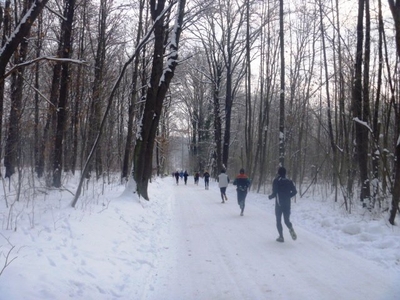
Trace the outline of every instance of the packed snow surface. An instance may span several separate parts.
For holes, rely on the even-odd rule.
[[[65,181],[63,190],[48,190],[30,182],[24,188],[19,201],[15,201],[17,195],[5,188],[1,194],[0,269],[0,300],[111,299],[200,299],[239,299],[352,299],[400,299],[400,231],[398,227],[389,225],[386,214],[374,214],[354,206],[352,215],[345,212],[342,201],[335,202],[316,190],[308,192],[304,197],[293,198],[291,219],[298,237],[294,242],[284,225],[285,243],[276,243],[277,231],[275,226],[274,203],[264,194],[248,193],[244,215],[240,217],[234,185],[227,188],[228,201],[222,204],[217,183],[211,180],[209,190],[205,190],[202,179],[196,186],[190,176],[186,186],[181,181],[178,186],[172,177],[154,180],[149,186],[150,201],[137,198],[130,188],[115,184],[89,184],[75,209],[69,206],[79,178],[72,177]]]

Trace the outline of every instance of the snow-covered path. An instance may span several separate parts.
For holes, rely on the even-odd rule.
[[[397,299],[399,276],[393,272],[386,270],[375,262],[369,261],[337,247],[325,240],[293,224],[299,237],[295,242],[291,240],[285,227],[285,243],[276,243],[277,232],[273,213],[262,210],[251,202],[251,193],[247,200],[244,216],[240,218],[234,188],[231,184],[228,189],[229,202],[221,204],[218,188],[214,182],[209,190],[205,190],[201,180],[198,187],[189,182],[187,186],[181,185],[172,187],[171,206],[171,222],[167,238],[160,247],[159,260],[153,269],[144,288],[143,299],[149,300],[156,299],[285,299]]]

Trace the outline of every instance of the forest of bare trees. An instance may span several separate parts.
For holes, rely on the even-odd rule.
[[[301,195],[317,184],[328,186],[333,201],[341,201],[349,213],[356,204],[371,210],[389,210],[392,225],[399,207],[400,191],[400,106],[398,73],[400,53],[400,1],[387,0],[272,0],[268,1],[216,0],[149,0],[65,0],[61,1],[31,0],[15,1],[2,0],[0,8],[1,43],[0,58],[0,137],[1,175],[4,181],[31,176],[47,187],[62,188],[65,175],[70,174],[82,177],[72,205],[76,204],[86,181],[107,179],[112,172],[120,174],[121,184],[135,179],[138,194],[148,200],[147,187],[152,176],[164,176],[179,168],[187,168],[190,173],[207,170],[215,177],[224,167],[232,177],[243,166],[252,179],[252,191],[264,193],[280,164],[287,167],[289,175],[296,183]],[[185,166],[174,164],[170,156],[177,138],[186,140],[184,150],[190,159]]]

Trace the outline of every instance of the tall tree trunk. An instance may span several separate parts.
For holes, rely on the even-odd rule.
[[[161,0],[156,3],[152,0],[150,1],[151,16],[154,22],[154,40],[153,61],[149,87],[146,94],[146,101],[142,117],[142,126],[137,138],[134,153],[134,157],[133,176],[137,186],[138,195],[147,200],[149,199],[147,190],[148,182],[151,177],[152,171],[152,161],[155,136],[162,110],[163,102],[174,74],[175,69],[177,65],[177,54],[180,36],[182,29],[184,12],[185,0],[178,1],[177,15],[171,35],[167,60],[167,66],[164,70],[164,64],[165,41],[169,30],[164,22],[166,18],[160,14],[164,9],[165,5],[165,1]]]
[[[8,8],[10,7],[10,2],[6,0],[6,13],[4,16],[4,24],[2,42],[2,47],[0,55],[0,126],[2,125],[3,117],[4,88],[4,83],[7,65],[12,56],[19,46],[25,39],[29,34],[32,25],[46,4],[47,4],[48,0],[33,0],[26,11],[26,13],[21,16],[19,24],[16,26],[14,32],[11,33],[11,23],[8,12]],[[0,134],[0,141],[1,139],[1,132]]]
[[[34,124],[34,134],[35,138],[34,145],[34,151],[35,171],[39,178],[43,175],[43,170],[39,170],[39,160],[41,148],[42,146],[40,142],[41,140],[40,132],[39,111],[39,101],[40,97],[39,93],[40,85],[40,65],[36,63],[35,68],[35,81],[34,85],[36,90],[35,93],[35,101]],[[36,35],[37,39],[35,47],[36,47],[36,57],[40,57],[41,53],[42,43],[43,43],[42,39],[43,31],[42,33],[43,24],[43,20],[40,15],[38,22],[37,30]],[[39,175],[40,172],[40,177]]]
[[[7,41],[7,37],[10,35],[11,31],[11,23],[10,8],[11,2],[9,0],[5,1],[5,4],[4,11],[2,7],[1,10],[3,12],[2,19],[2,25],[1,23],[3,33],[1,47],[2,45],[3,48]],[[3,125],[4,102],[5,81],[4,79],[0,81],[0,143],[3,139],[2,138],[2,131],[1,129]],[[3,147],[0,147],[0,160],[2,157],[2,153]],[[3,73],[4,75],[4,70]],[[1,175],[1,170],[0,173]]]
[[[369,53],[368,12],[367,15],[367,23],[365,51],[364,75],[364,87],[362,82],[363,78],[362,70],[363,54],[363,44],[364,40],[363,29],[363,19],[365,7],[370,8],[365,3],[366,0],[359,0],[359,5],[357,29],[357,45],[355,73],[353,91],[353,116],[355,121],[356,139],[356,149],[357,161],[359,166],[361,185],[360,199],[365,207],[369,206],[370,196],[370,187],[368,169],[368,128],[363,123],[367,123],[369,120],[369,112],[368,81],[365,77],[370,75],[366,73],[369,72]]]
[[[246,11],[246,59],[246,75],[245,79],[246,95],[246,108],[245,133],[245,138],[246,160],[246,166],[248,174],[253,173],[253,126],[253,120],[252,116],[253,112],[252,110],[251,85],[251,47],[250,24],[250,1],[246,1],[245,5]]]
[[[67,120],[67,109],[69,93],[69,83],[70,77],[69,66],[69,62],[63,62],[61,65],[60,90],[57,113],[57,121],[54,146],[53,176],[53,187],[61,187],[61,176],[63,169],[63,147],[64,133]],[[63,47],[62,50],[62,57],[66,59],[70,58],[72,51],[72,27],[74,18],[75,6],[75,0],[67,0],[65,4],[65,9],[64,14],[65,18],[62,22],[63,41],[62,42]]]
[[[326,53],[325,36],[325,30],[323,22],[324,18],[323,17],[323,12],[321,0],[319,0],[320,25],[322,45],[323,56],[325,75],[325,81],[327,104],[327,113],[328,131],[330,142],[332,153],[333,181],[333,185],[337,190],[337,153],[332,124],[331,101],[329,83],[328,65],[328,61]],[[335,197],[335,203],[337,200]],[[337,195],[337,193],[334,194]]]
[[[226,168],[222,161],[222,123],[221,116],[220,101],[219,103],[220,98],[220,94],[219,92],[221,88],[222,69],[219,63],[214,63],[212,67],[213,67],[214,74],[213,78],[214,80],[212,89],[214,114],[214,138],[215,144],[216,158],[217,172],[221,171],[222,168]]]
[[[384,28],[382,12],[382,5],[381,0],[378,0],[378,32],[379,36],[378,41],[378,64],[377,87],[376,96],[374,106],[373,124],[372,128],[373,128],[374,149],[372,155],[373,156],[372,163],[372,168],[373,176],[375,180],[379,180],[381,154],[379,143],[380,127],[379,116],[380,102],[382,83],[383,63],[384,65],[383,54],[383,32]],[[373,195],[375,202],[378,190],[374,190]]]
[[[280,102],[279,109],[280,113],[279,118],[279,162],[280,166],[284,166],[285,158],[285,58],[284,35],[284,0],[280,0],[279,16],[280,20],[279,24],[280,24],[279,32],[280,40],[280,50],[281,74],[280,78],[281,82],[280,91]]]
[[[21,68],[19,72],[12,74],[11,87],[11,105],[8,129],[8,134],[5,149],[4,164],[6,169],[5,172],[5,177],[9,178],[14,174],[16,166],[20,164],[20,153],[21,149],[20,140],[21,133],[20,132],[20,124],[23,110],[22,103],[23,92],[24,74],[25,68]],[[22,41],[18,50],[14,54],[14,64],[18,65],[24,62],[26,59],[28,48],[28,42],[29,38],[27,38]],[[22,15],[23,16],[27,13],[30,3],[24,0]]]
[[[107,2],[106,0],[100,0],[99,23],[98,25],[99,31],[97,39],[97,45],[94,69],[94,78],[91,103],[88,132],[87,156],[95,141],[100,126],[103,97],[104,86],[103,78],[106,50],[106,30],[108,13]],[[103,173],[103,167],[101,151],[101,147],[97,147],[95,154],[95,160],[89,165],[88,176],[90,176],[94,166],[97,181]]]
[[[228,61],[226,68],[226,86],[225,109],[225,126],[223,144],[222,164],[228,168],[229,151],[230,143],[231,118],[233,102],[232,87],[232,74],[231,59],[229,56]]]
[[[395,224],[395,219],[398,209],[399,211],[400,191],[400,131],[400,115],[397,107],[396,109],[396,121],[397,127],[396,125],[397,130],[396,134],[397,138],[397,142],[395,146],[395,172],[394,187],[392,193],[392,206],[390,212],[389,222],[393,225]],[[395,28],[396,34],[396,48],[398,57],[400,60],[400,1],[388,0],[394,21]]]
[[[130,97],[130,102],[129,104],[128,115],[127,134],[124,152],[122,171],[121,179],[127,181],[129,177],[129,168],[131,164],[131,160],[133,147],[134,122],[135,110],[134,110],[138,93],[137,88],[137,84],[139,75],[139,71],[140,57],[136,55],[135,59],[132,77],[132,89]],[[138,45],[143,34],[143,20],[144,0],[141,0],[139,10],[139,22],[137,30],[137,34],[136,43]]]

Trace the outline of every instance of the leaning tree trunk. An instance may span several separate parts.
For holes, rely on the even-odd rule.
[[[20,17],[21,22],[16,26],[14,31],[8,37],[4,36],[3,39],[2,47],[0,51],[0,124],[1,124],[3,116],[4,85],[4,82],[6,74],[6,68],[9,61],[11,57],[20,45],[25,39],[29,34],[31,27],[38,16],[41,12],[45,5],[47,4],[48,0],[33,0],[26,12]],[[9,27],[4,27],[2,32],[8,32]],[[6,7],[11,3],[6,0]],[[4,22],[6,22],[6,14],[4,17]],[[10,22],[6,25],[9,26]],[[1,133],[0,136],[1,139]]]

